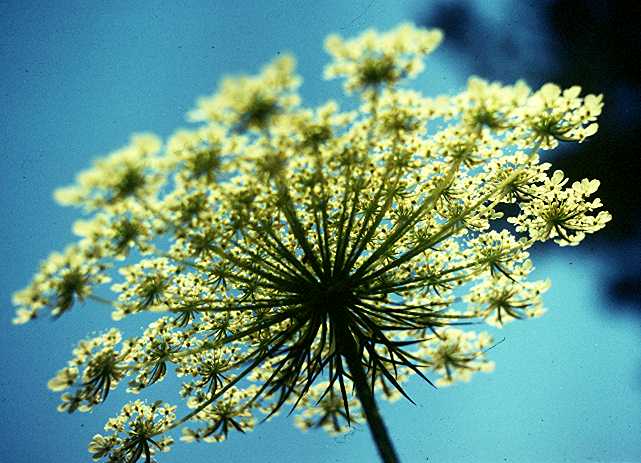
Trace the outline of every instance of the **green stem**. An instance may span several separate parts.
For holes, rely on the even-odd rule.
[[[372,388],[362,364],[361,358],[355,340],[346,325],[340,323],[341,327],[339,333],[340,347],[341,353],[346,360],[358,399],[365,414],[372,437],[377,447],[379,455],[384,463],[400,463],[385,424],[381,416],[376,403]]]

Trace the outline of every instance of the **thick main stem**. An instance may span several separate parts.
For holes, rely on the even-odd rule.
[[[357,395],[365,414],[372,437],[377,447],[380,457],[384,463],[399,463],[399,460],[391,440],[384,422],[380,414],[371,388],[360,357],[354,338],[347,328],[343,327],[341,335],[341,352],[347,363]]]

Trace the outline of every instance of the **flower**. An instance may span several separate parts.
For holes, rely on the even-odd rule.
[[[494,362],[488,361],[484,358],[484,350],[492,346],[492,337],[487,333],[483,332],[479,334],[456,329],[450,328],[443,332],[437,341],[424,343],[421,347],[423,355],[428,355],[431,359],[431,368],[442,376],[435,382],[439,386],[448,386],[457,381],[469,382],[474,372],[491,372],[494,368]]]
[[[504,276],[500,276],[491,280],[487,280],[473,288],[466,298],[470,303],[472,314],[476,317],[481,317],[489,324],[500,328],[505,324],[516,319],[530,318],[541,316],[544,312],[541,295],[549,289],[551,284],[549,280],[530,282],[518,282]]]
[[[530,94],[530,88],[521,80],[510,86],[505,86],[497,82],[490,83],[478,77],[471,77],[468,81],[468,89],[453,100],[458,110],[463,113],[463,119],[466,125],[475,130],[495,131],[499,133],[505,130],[514,128],[517,124],[518,109],[525,104]]]
[[[574,86],[562,91],[557,85],[548,83],[530,97],[525,105],[519,109],[519,117],[524,123],[520,130],[525,132],[524,142],[530,141],[539,142],[542,149],[550,149],[556,147],[559,141],[575,141],[582,142],[588,137],[594,135],[598,129],[598,124],[594,122],[601,112],[603,106],[602,95],[588,95],[583,98],[578,97],[582,89],[578,86]]]
[[[295,417],[295,425],[304,432],[313,428],[322,428],[332,436],[336,436],[348,432],[353,424],[364,422],[364,417],[357,401],[353,398],[349,400],[349,407],[346,409],[341,395],[341,392],[332,388],[328,388],[329,384],[324,382],[310,388],[309,392],[305,397],[302,407],[303,411]]]
[[[544,314],[542,295],[551,286],[548,280],[531,281],[530,248],[539,240],[574,246],[611,220],[594,195],[600,182],[586,179],[570,185],[560,170],[549,175],[550,164],[542,161],[541,154],[561,142],[582,141],[595,132],[602,98],[549,84],[534,92],[522,82],[506,86],[472,77],[460,95],[429,98],[399,86],[405,77],[413,77],[423,68],[422,59],[441,41],[441,33],[404,24],[386,34],[370,30],[350,41],[332,35],[325,44],[333,58],[325,77],[345,77],[345,91],[361,96],[353,110],[343,111],[334,100],[315,108],[301,107],[293,58],[285,55],[264,67],[257,75],[225,78],[216,94],[200,99],[188,116],[200,126],[174,133],[166,144],[151,135],[134,136],[129,145],[98,161],[56,196],[61,203],[82,206],[88,216],[73,225],[80,242],[47,258],[28,287],[15,293],[16,323],[26,323],[47,307],[55,317],[88,299],[113,307],[113,320],[144,313],[153,319],[139,336],[124,339],[117,329],[78,342],[67,364],[47,384],[61,395],[60,412],[91,411],[126,379],[128,393],[139,394],[174,374],[183,382],[178,392],[188,410],[176,420],[176,407],[161,403],[129,402],[92,440],[88,448],[94,459],[115,462],[147,462],[174,442],[169,433],[181,427],[182,441],[220,442],[235,432],[244,433],[289,407],[300,429],[322,428],[334,436],[366,421],[384,461],[398,461],[377,405],[377,398],[412,400],[405,386],[415,376],[435,386],[447,386],[495,368],[485,355],[495,345],[490,333],[477,329],[481,322],[494,328]],[[121,278],[109,287],[114,297],[100,295],[110,267],[115,265]]]
[[[63,253],[54,252],[46,260],[41,263],[39,272],[34,276],[30,284],[13,295],[13,302],[17,307],[17,314],[13,321],[14,324],[23,324],[37,317],[43,309],[48,308],[53,316],[57,317],[70,310],[75,303],[82,302],[92,294],[92,287],[109,281],[109,277],[103,273],[108,266],[94,256],[91,248],[81,244],[69,246]]]
[[[576,246],[584,239],[587,233],[593,233],[604,227],[611,219],[611,215],[606,211],[600,211],[595,215],[590,214],[603,205],[598,198],[591,201],[586,200],[598,189],[599,181],[584,179],[580,182],[574,182],[570,188],[561,188],[568,182],[561,171],[555,171],[552,177],[545,180],[535,191],[533,200],[522,205],[522,213],[517,217],[512,217],[508,219],[517,226],[517,231],[526,231],[533,239],[541,241],[552,239],[561,246]]]
[[[171,427],[175,417],[174,411],[175,407],[159,402],[149,405],[141,401],[135,401],[124,406],[118,416],[110,420],[105,427],[105,431],[111,431],[110,436],[95,435],[89,445],[89,451],[95,461],[108,456],[109,461],[120,461],[135,462],[144,457],[146,463],[152,462],[152,456],[159,452],[168,452],[174,440],[168,436],[160,438],[156,437]]]
[[[216,403],[203,407],[201,401],[195,400],[191,402],[193,408],[199,407],[198,413],[194,415],[194,419],[207,423],[205,427],[195,430],[191,428],[184,428],[181,440],[191,442],[201,439],[205,442],[220,442],[226,439],[230,431],[234,430],[243,433],[252,429],[255,424],[251,411],[252,405],[250,400],[252,396],[251,390],[242,390],[235,388],[230,388],[225,394],[220,396]]]
[[[132,136],[129,144],[105,157],[94,162],[94,167],[79,174],[75,185],[58,189],[54,193],[55,199],[62,205],[84,206],[85,210],[92,211],[102,207],[108,210],[117,208],[121,211],[138,204],[146,198],[152,197],[158,190],[163,180],[160,176],[151,174],[151,169],[155,161],[155,156],[161,148],[161,140],[151,134],[138,134]]]
[[[209,120],[227,125],[241,131],[249,129],[254,130],[260,130],[267,126],[273,117],[277,117],[281,113],[286,112],[298,104],[299,98],[295,91],[301,82],[300,78],[294,74],[295,64],[294,58],[285,54],[263,68],[260,74],[254,77],[244,76],[227,78],[222,82],[218,92],[210,97],[200,98],[197,103],[197,108],[189,113],[189,118],[193,121]]]
[[[442,39],[442,32],[436,29],[431,30],[417,29],[410,24],[402,24],[396,28],[386,33],[380,34],[372,28],[355,39],[345,41],[339,35],[331,35],[326,39],[325,48],[335,60],[325,68],[325,77],[329,79],[341,76],[347,77],[344,87],[347,92],[370,89],[383,85],[391,86],[405,77],[414,77],[424,69],[422,59],[436,48]]]
[[[157,258],[142,261],[137,264],[121,268],[120,272],[125,278],[125,282],[113,285],[112,290],[120,294],[113,316],[114,320],[120,320],[125,315],[146,310],[163,310],[167,303],[166,293],[170,284],[170,275],[178,272],[178,267],[169,263],[168,258]]]
[[[56,392],[63,391],[76,386],[76,390],[72,393],[64,392],[61,397],[62,401],[58,410],[71,413],[77,410],[85,412],[90,410],[99,403],[106,400],[110,391],[114,389],[124,376],[123,361],[128,354],[129,345],[123,347],[121,351],[116,350],[115,346],[121,342],[122,337],[119,331],[114,328],[99,336],[80,341],[73,352],[74,356],[68,362],[68,366],[58,371],[55,377],[48,382],[49,389]]]

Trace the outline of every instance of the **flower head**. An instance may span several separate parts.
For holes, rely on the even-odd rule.
[[[137,205],[142,200],[153,195],[159,188],[162,182],[162,177],[152,174],[155,157],[161,147],[161,141],[155,136],[151,134],[139,134],[132,136],[130,144],[94,162],[94,167],[77,175],[77,184],[55,190],[54,197],[60,204],[81,206],[90,211],[102,208],[109,210]]]
[[[263,68],[261,73],[256,76],[229,77],[222,82],[218,93],[210,97],[198,99],[197,108],[189,114],[191,120],[195,121],[208,120],[221,123],[241,131],[249,129],[260,130],[267,126],[273,118],[297,105],[299,100],[295,91],[301,82],[300,78],[294,74],[295,60],[290,55],[284,55]]]
[[[346,77],[345,88],[348,92],[370,89],[383,85],[392,86],[405,77],[414,77],[423,70],[423,58],[435,49],[442,40],[442,33],[438,30],[415,29],[411,24],[402,24],[395,29],[381,34],[374,30],[368,30],[357,38],[349,40],[343,40],[339,35],[331,35],[326,39],[325,48],[335,60],[325,69],[325,78],[332,78],[342,76]]]
[[[141,401],[135,401],[124,406],[118,416],[109,420],[104,430],[112,433],[107,436],[96,434],[89,445],[89,451],[95,461],[107,457],[109,462],[138,462],[142,457],[146,463],[152,463],[152,456],[160,452],[167,452],[173,442],[173,438],[161,434],[169,429],[175,418],[175,407],[159,402],[149,405]]]
[[[93,287],[109,281],[109,277],[104,273],[107,265],[94,256],[91,248],[81,244],[69,246],[63,253],[54,252],[41,264],[39,272],[34,276],[30,284],[13,295],[13,303],[18,307],[16,316],[13,321],[16,324],[22,324],[37,317],[42,310],[48,308],[54,317],[58,317],[69,310],[76,302],[82,302],[91,295]]]
[[[329,37],[325,46],[333,57],[325,76],[346,78],[344,90],[361,92],[360,106],[346,113],[333,100],[315,109],[300,107],[293,57],[284,56],[265,66],[258,75],[226,78],[215,95],[200,99],[189,117],[202,125],[174,133],[165,145],[153,136],[139,136],[80,175],[76,184],[55,193],[61,203],[81,206],[92,215],[73,225],[80,242],[44,262],[29,287],[14,294],[18,323],[25,323],[47,307],[55,317],[88,298],[114,307],[114,320],[146,314],[155,318],[139,336],[123,340],[118,329],[79,342],[69,362],[48,382],[51,390],[62,392],[60,411],[89,411],[100,403],[127,378],[129,393],[151,390],[170,374],[182,379],[179,394],[188,410],[177,420],[174,406],[134,401],[106,424],[107,435],[95,435],[89,448],[94,458],[115,462],[148,462],[172,443],[171,430],[182,427],[182,441],[220,442],[235,432],[246,433],[285,407],[296,413],[295,424],[302,429],[320,428],[337,435],[356,423],[367,422],[386,461],[397,461],[376,403],[377,395],[391,401],[409,397],[405,384],[416,375],[432,385],[445,386],[495,368],[485,354],[495,345],[490,333],[475,331],[481,322],[496,327],[544,314],[542,296],[551,283],[527,280],[533,267],[528,249],[537,241],[553,240],[562,245],[576,245],[611,219],[593,196],[600,183],[586,179],[568,186],[562,171],[548,175],[550,164],[541,161],[540,153],[562,142],[581,142],[595,131],[602,98],[549,84],[534,92],[522,82],[507,86],[473,77],[460,95],[429,98],[398,85],[423,69],[422,59],[440,43],[441,33],[404,24],[386,34],[371,30],[352,40]],[[112,264],[122,276],[110,287],[114,297],[97,295]]]

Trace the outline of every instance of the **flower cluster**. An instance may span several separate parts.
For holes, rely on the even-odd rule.
[[[529,139],[540,142],[542,149],[548,149],[555,148],[560,141],[576,141],[581,142],[586,138],[596,133],[598,129],[598,124],[594,122],[601,113],[603,104],[601,96],[588,95],[584,98],[578,97],[582,89],[577,85],[562,91],[556,84],[546,84],[528,100],[527,104],[518,110],[525,123],[521,126],[527,135],[524,141]]]
[[[404,24],[386,33],[381,34],[374,30],[369,30],[353,40],[343,40],[339,35],[332,35],[325,41],[325,48],[335,60],[326,68],[325,76],[331,78],[342,76],[346,77],[345,87],[346,91],[351,92],[384,85],[391,86],[406,77],[414,77],[423,70],[423,57],[432,52],[442,40],[442,33],[438,30],[429,30],[417,29],[408,24]]]
[[[96,434],[89,445],[89,451],[95,461],[105,458],[109,462],[137,462],[141,458],[145,458],[146,463],[152,461],[152,456],[159,451],[164,452],[168,451],[174,440],[170,437],[161,435],[174,424],[176,407],[158,402],[150,405],[138,400],[123,407],[119,415],[109,420],[105,426],[105,431],[110,432],[107,436]]]
[[[303,431],[315,428],[322,428],[332,436],[336,436],[344,433],[348,431],[351,423],[356,423],[363,422],[364,418],[359,411],[359,403],[354,398],[350,399],[346,408],[341,396],[340,391],[330,388],[328,382],[321,382],[310,389],[303,399],[305,403],[301,405],[302,412],[295,417],[295,425]]]
[[[586,234],[604,227],[611,217],[607,211],[600,211],[593,216],[594,211],[602,206],[601,201],[597,198],[591,201],[586,199],[598,190],[599,181],[584,179],[580,182],[574,182],[570,188],[561,188],[568,182],[561,171],[555,171],[552,177],[547,179],[535,190],[537,193],[532,201],[525,203],[519,216],[509,218],[516,225],[519,232],[527,231],[532,238],[541,241],[553,239],[562,246],[576,246],[585,238]]]
[[[115,320],[144,313],[158,315],[141,335],[123,340],[117,330],[80,342],[67,366],[49,382],[50,389],[63,392],[61,411],[90,411],[127,377],[129,393],[148,393],[167,376],[180,377],[185,414],[176,420],[174,407],[136,401],[107,423],[108,436],[96,435],[89,448],[95,459],[133,463],[170,447],[172,430],[182,428],[182,441],[219,442],[234,432],[247,432],[285,407],[293,409],[300,429],[321,428],[334,435],[367,421],[384,461],[397,461],[375,401],[377,396],[393,401],[408,396],[404,384],[415,376],[437,386],[470,379],[475,372],[490,372],[495,365],[485,355],[494,344],[490,333],[476,330],[482,323],[498,329],[509,321],[542,315],[542,296],[551,283],[528,279],[533,267],[528,250],[538,241],[554,240],[561,245],[576,245],[611,219],[598,199],[590,199],[599,185],[595,179],[572,183],[539,159],[542,152],[562,142],[580,142],[595,133],[602,98],[549,84],[534,92],[523,81],[507,86],[473,77],[460,95],[429,97],[401,86],[423,68],[422,59],[441,41],[441,32],[403,25],[385,34],[370,30],[350,41],[332,35],[325,44],[333,58],[325,76],[344,78],[347,94],[358,94],[357,109],[343,112],[334,100],[314,109],[301,106],[294,60],[288,56],[275,60],[255,76],[226,77],[215,96],[200,99],[189,117],[201,125],[175,133],[164,145],[152,135],[136,136],[128,146],[101,160],[54,196],[62,203],[83,208],[89,215],[73,226],[81,241],[44,262],[30,286],[14,294],[18,324],[32,319],[45,307],[56,317],[89,298],[113,306]],[[110,265],[119,269],[110,297],[102,292]]]
[[[31,283],[27,287],[13,294],[13,302],[18,308],[13,323],[18,324],[23,324],[37,317],[42,310],[47,308],[55,318],[69,310],[75,304],[82,302],[91,295],[92,286],[99,285],[111,280],[105,273],[108,264],[102,261],[93,248],[82,243],[76,245],[71,245],[62,253],[54,252],[41,264],[39,272],[34,276]]]
[[[421,354],[426,357],[431,359],[432,368],[442,375],[435,383],[439,386],[447,386],[457,381],[469,381],[475,371],[490,372],[494,369],[494,362],[488,361],[484,358],[484,351],[492,346],[492,338],[486,333],[467,332],[453,328],[445,329],[440,338],[423,343]]]
[[[52,391],[65,391],[76,385],[76,390],[72,393],[65,392],[61,396],[62,401],[57,410],[71,413],[77,410],[85,412],[90,410],[96,405],[105,400],[111,390],[115,389],[125,374],[124,362],[130,352],[132,341],[126,342],[121,352],[116,347],[121,341],[122,337],[119,331],[114,328],[106,333],[97,337],[80,341],[74,350],[72,359],[68,361],[68,366],[60,370],[47,384]]]
[[[295,92],[302,80],[293,73],[295,62],[292,56],[283,56],[264,67],[260,75],[253,77],[228,78],[223,80],[218,92],[211,97],[199,99],[196,109],[189,113],[191,120],[196,121],[206,120],[223,124],[241,131],[249,129],[260,130],[268,126],[274,117],[286,112],[299,103],[299,97]]]
[[[91,211],[99,209],[123,211],[137,204],[144,198],[153,196],[161,186],[163,177],[153,169],[156,158],[162,143],[160,139],[152,134],[140,134],[132,136],[130,144],[95,162],[93,168],[80,173],[77,177],[77,184],[56,190],[54,194],[57,201],[64,205],[82,205],[86,210]]]

